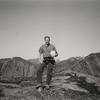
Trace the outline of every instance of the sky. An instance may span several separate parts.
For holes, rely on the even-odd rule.
[[[31,59],[38,58],[38,51],[40,47],[40,46],[44,44],[44,37],[49,35],[51,39],[50,43],[54,45],[55,46],[57,50],[59,55],[56,59],[64,60],[69,58],[71,57],[80,56],[84,56],[89,54],[92,53],[100,52],[100,0],[0,0],[0,58],[6,58],[17,57],[15,56],[21,57],[25,59]]]

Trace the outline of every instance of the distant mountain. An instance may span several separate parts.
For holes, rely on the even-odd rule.
[[[4,59],[0,59],[0,76],[1,74],[1,69],[3,65],[6,61],[10,60],[12,58],[2,58]]]
[[[13,58],[8,60],[3,64],[1,69],[2,77],[12,79],[12,78],[23,77],[35,77],[36,75],[36,70],[37,70],[36,66],[31,63],[28,61],[20,57],[13,57]]]
[[[30,59],[27,61],[32,62],[30,63],[37,65],[35,64],[39,64],[39,58],[34,58],[36,59]]]
[[[78,72],[91,75],[96,76],[100,76],[100,53],[92,53],[87,56],[83,57],[73,57],[66,60],[62,61],[58,63],[55,69],[55,72],[60,74],[61,73],[66,73],[67,70],[75,71]]]
[[[56,63],[59,63],[60,61],[60,59],[56,59]]]

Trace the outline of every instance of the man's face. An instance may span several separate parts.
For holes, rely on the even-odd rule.
[[[48,38],[45,39],[45,44],[49,45],[48,44],[50,43],[50,39]]]

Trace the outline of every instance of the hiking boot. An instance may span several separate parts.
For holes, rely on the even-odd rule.
[[[41,85],[43,84],[38,84],[36,87],[37,89],[43,86]]]
[[[49,89],[51,87],[47,84],[45,85],[46,89]]]

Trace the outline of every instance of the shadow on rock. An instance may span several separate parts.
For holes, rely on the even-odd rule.
[[[86,82],[86,77],[82,77],[72,76],[68,79],[67,78],[67,82],[65,83],[76,82],[76,86],[77,84],[78,86],[87,90],[92,94],[95,94],[100,95],[100,91],[99,91],[97,86],[95,86],[95,83],[90,83]]]

